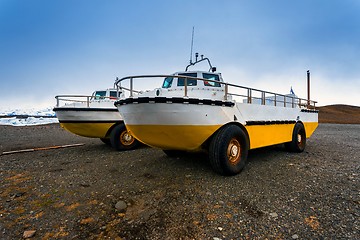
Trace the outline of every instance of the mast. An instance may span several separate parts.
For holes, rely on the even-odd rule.
[[[191,44],[190,59],[190,64],[192,64],[192,57],[193,47],[194,33],[194,27],[193,25],[192,32],[192,37]]]
[[[310,70],[308,70],[307,73],[307,108],[310,108]]]

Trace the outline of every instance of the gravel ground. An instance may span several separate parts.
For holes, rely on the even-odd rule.
[[[250,151],[248,165],[238,176],[224,177],[214,173],[204,154],[190,154],[180,158],[169,158],[161,150],[153,149],[144,146],[136,150],[125,152],[116,152],[96,139],[82,138],[67,132],[55,124],[41,126],[23,127],[0,126],[0,152],[20,149],[79,143],[86,143],[79,147],[44,150],[0,156],[0,239],[22,239],[24,232],[34,239],[237,239],[360,239],[360,125],[321,124],[313,136],[308,140],[305,152],[299,154],[286,152],[282,145]]]

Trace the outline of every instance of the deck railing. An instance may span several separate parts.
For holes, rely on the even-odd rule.
[[[188,86],[187,82],[189,79],[194,80],[211,82],[215,84],[219,84],[223,86],[224,92],[223,100],[228,100],[230,96],[243,98],[242,99],[244,103],[253,104],[270,105],[277,106],[290,107],[294,108],[297,107],[304,108],[315,109],[316,101],[304,99],[289,95],[280,94],[272,92],[242,86],[203,78],[193,77],[181,75],[140,75],[136,76],[130,76],[119,79],[115,82],[118,90],[125,90],[129,91],[129,97],[134,97],[134,93],[140,93],[141,91],[132,89],[134,88],[134,79],[145,78],[165,78],[169,77],[176,78],[184,78],[184,97],[188,97],[188,88],[194,86]],[[128,87],[122,86],[122,83],[126,80],[130,81]],[[214,90],[218,88],[213,86]]]
[[[97,96],[91,95],[93,96],[85,95],[57,95],[56,97],[55,95],[56,101],[56,107],[61,107],[59,106],[63,103],[68,106],[71,106],[68,104],[82,103],[86,104],[86,107],[90,107],[91,102],[95,102],[106,100],[114,100],[114,98],[113,97],[101,96]]]

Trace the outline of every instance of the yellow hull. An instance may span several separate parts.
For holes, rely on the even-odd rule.
[[[292,135],[295,123],[291,124],[282,124],[262,125],[258,125],[244,126],[248,132],[250,140],[250,149],[253,149],[273,145],[292,141]],[[309,138],[315,130],[318,125],[318,122],[309,122],[304,124],[307,139]]]
[[[115,123],[116,122],[111,122],[113,123],[60,123],[61,127],[62,127],[68,131],[77,135],[86,137],[95,138],[105,138],[108,131]]]
[[[189,150],[189,151],[198,149],[202,143],[206,141],[208,137],[212,135],[215,131],[221,127],[221,125],[208,125],[204,126],[188,125],[125,125],[132,135],[140,141],[150,146],[163,149],[168,149]]]
[[[311,136],[314,132],[318,126],[318,122],[305,122],[303,123],[305,128],[306,134],[306,136],[307,138],[311,137]]]
[[[204,142],[217,130],[223,125],[220,125],[161,125],[127,125],[127,127],[133,136],[142,142],[150,146],[165,149],[171,149],[186,150],[190,151],[199,149]],[[250,149],[273,145],[291,141],[292,139],[292,134],[295,123],[291,124],[256,125],[246,126],[245,127],[248,133],[250,142]],[[315,130],[318,124],[317,122],[304,123],[307,138],[310,137]]]

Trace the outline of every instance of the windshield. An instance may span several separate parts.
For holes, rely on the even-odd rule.
[[[172,84],[173,78],[174,77],[166,77],[164,80],[162,87],[163,88],[170,88]]]
[[[96,91],[94,94],[95,99],[104,99],[106,95],[106,91]]]
[[[195,79],[187,79],[187,86],[196,86],[197,84],[197,80]],[[184,86],[185,80],[185,78],[183,78],[179,77],[178,79],[177,86]],[[179,75],[194,77],[197,77],[197,73],[179,73]]]
[[[221,81],[219,79],[219,75],[215,74],[203,73],[203,78],[206,79],[217,81]],[[214,82],[204,81],[204,84],[205,86],[220,87],[220,83]]]

